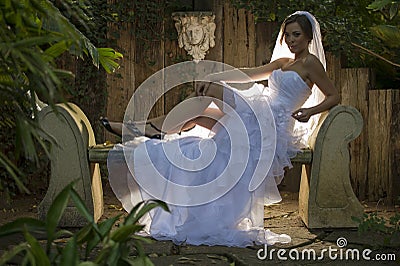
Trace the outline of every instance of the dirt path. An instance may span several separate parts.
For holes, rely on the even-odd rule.
[[[45,194],[44,189],[38,189],[38,191],[33,193],[29,195],[26,194],[13,197],[10,201],[6,200],[5,195],[0,195],[0,226],[14,220],[20,217],[31,217],[36,218],[37,212],[37,207],[43,198]],[[104,200],[104,214],[102,219],[108,218],[123,212],[121,205],[114,195],[107,181],[103,182]]]

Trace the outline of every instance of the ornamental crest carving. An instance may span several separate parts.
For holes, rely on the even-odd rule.
[[[173,18],[175,22],[175,27],[178,33],[178,44],[180,48],[184,48],[188,54],[192,56],[194,61],[197,62],[205,58],[206,54],[210,48],[215,46],[215,32],[216,24],[214,23],[215,15],[209,12],[206,13],[202,12],[187,12],[183,13],[174,13]]]

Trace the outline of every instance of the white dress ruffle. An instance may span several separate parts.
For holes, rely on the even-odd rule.
[[[292,112],[301,107],[311,92],[307,85],[296,72],[276,70],[271,75],[268,88],[257,83],[246,91],[239,91],[228,86],[224,89],[225,115],[215,129],[216,134],[212,136],[187,136],[163,141],[144,138],[137,138],[132,141],[118,145],[110,152],[108,160],[109,180],[115,194],[122,203],[125,210],[130,211],[134,205],[142,200],[155,198],[168,202],[171,213],[158,209],[153,210],[141,222],[146,224],[146,231],[154,238],[160,240],[170,240],[178,244],[239,246],[243,247],[258,244],[290,243],[290,237],[286,235],[279,235],[264,229],[264,203],[275,203],[281,200],[277,186],[283,177],[285,167],[291,167],[290,158],[296,155],[300,148],[298,141],[299,137],[293,134],[294,120],[291,116]],[[122,148],[125,156],[125,161],[118,154]]]

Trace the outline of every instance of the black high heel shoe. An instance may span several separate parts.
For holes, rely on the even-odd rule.
[[[150,135],[146,135],[139,130],[136,126],[134,122],[128,122],[130,123],[125,123],[126,128],[132,133],[134,137],[144,136],[148,137],[152,139],[163,139],[166,133],[157,128],[155,125],[150,122],[145,123],[149,125],[154,129],[161,133]],[[120,137],[122,137],[122,135],[118,133],[113,130],[109,121],[108,118],[104,117],[100,117],[99,122],[104,126],[107,131]]]
[[[129,123],[125,123],[125,126],[136,135],[150,137],[148,138],[155,139],[160,139],[160,140],[164,139],[165,134],[167,134],[168,133],[164,132],[157,127],[152,123],[150,122],[146,122],[145,124],[150,126],[157,131],[159,132],[161,132],[153,135],[147,135],[142,133],[136,126],[134,122],[127,122]]]
[[[105,117],[100,117],[100,119],[99,120],[102,125],[105,129],[111,133],[120,137],[122,137],[122,135],[114,131],[111,126],[109,120]]]

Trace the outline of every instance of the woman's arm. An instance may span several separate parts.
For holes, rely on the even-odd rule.
[[[268,64],[257,67],[243,68],[236,68],[231,70],[210,74],[206,77],[211,81],[224,81],[227,83],[242,83],[255,82],[265,80],[269,77],[273,70],[281,68],[282,62],[289,59],[282,58]]]
[[[223,81],[227,83],[247,83],[260,81],[268,79],[273,70],[281,68],[283,64],[289,60],[288,58],[282,58],[263,66],[247,68],[236,68],[231,70],[220,72],[210,74],[206,76],[204,82],[198,82],[196,86],[196,95],[205,95],[213,82],[218,82]]]
[[[307,122],[312,115],[320,113],[328,110],[340,102],[340,98],[337,90],[334,86],[332,82],[328,77],[322,65],[318,59],[314,56],[309,60],[304,63],[304,67],[306,68],[308,73],[308,77],[321,91],[325,95],[325,99],[317,105],[309,108],[302,108],[294,112],[292,116],[296,119],[301,122]]]

